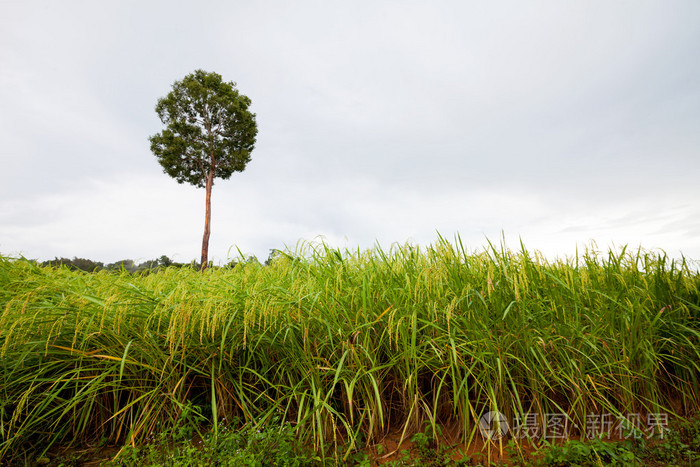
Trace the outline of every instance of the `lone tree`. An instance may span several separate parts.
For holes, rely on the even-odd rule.
[[[201,254],[201,268],[206,268],[208,261],[208,249],[210,234],[211,206],[211,194],[214,178],[229,179],[233,173],[243,171],[250,160],[257,133],[255,115],[248,110],[251,100],[236,90],[236,83],[223,81],[219,74],[198,70],[173,84],[171,92],[165,97],[158,100],[155,110],[166,128],[159,133],[150,137],[151,149],[166,173],[181,183],[186,182],[206,190],[206,206],[205,223]]]

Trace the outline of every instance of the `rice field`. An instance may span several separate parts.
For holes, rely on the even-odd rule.
[[[250,261],[231,268],[212,268],[202,272],[189,268],[169,268],[142,275],[109,272],[85,273],[39,266],[24,259],[0,257],[0,463],[28,451],[41,452],[52,446],[108,440],[121,445],[145,443],[153,434],[177,423],[183,411],[195,409],[201,427],[216,433],[221,425],[235,419],[262,426],[289,422],[304,442],[324,453],[338,443],[347,447],[346,454],[396,431],[407,437],[418,431],[455,427],[465,445],[480,439],[479,418],[493,410],[512,418],[564,412],[573,425],[584,426],[589,414],[669,413],[673,418],[694,415],[700,406],[700,274],[684,260],[671,260],[662,253],[641,250],[597,251],[592,248],[571,259],[548,260],[536,253],[491,244],[481,251],[467,251],[458,236],[452,243],[442,238],[427,248],[405,245],[343,252],[323,245],[306,244],[278,256],[269,266]]]

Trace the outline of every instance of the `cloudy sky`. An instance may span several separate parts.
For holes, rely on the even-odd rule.
[[[333,246],[353,248],[409,242],[422,245],[459,233],[467,246],[475,251],[504,234],[510,246],[524,245],[552,256],[570,255],[594,240],[600,249],[627,244],[700,259],[700,1],[459,1],[425,2],[61,1],[1,0],[0,9],[0,253],[40,259],[75,256],[110,262],[126,258],[145,260],[165,254],[181,262],[199,258],[204,218],[204,190],[179,184],[164,173],[149,149],[148,137],[163,129],[154,109],[157,99],[167,94],[173,82],[198,69],[218,72],[251,99],[260,130],[248,169],[214,185],[210,258],[222,263],[242,252],[266,258],[269,250],[323,237]]]

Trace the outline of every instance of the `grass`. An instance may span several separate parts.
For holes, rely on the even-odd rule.
[[[325,458],[349,459],[355,451],[398,429],[407,440],[419,431],[436,438],[442,424],[458,425],[461,440],[467,444],[480,437],[478,419],[489,411],[500,411],[510,420],[532,414],[565,413],[574,425],[584,426],[590,414],[666,413],[675,418],[694,414],[699,406],[700,346],[700,275],[683,260],[671,261],[662,253],[625,250],[601,253],[591,249],[572,259],[548,261],[536,253],[493,245],[483,251],[468,252],[457,237],[453,243],[442,238],[424,250],[408,244],[362,251],[339,251],[323,245],[307,245],[280,255],[267,267],[251,261],[229,269],[192,270],[171,268],[145,275],[112,272],[84,273],[39,266],[25,259],[0,258],[0,461],[18,459],[28,452],[45,453],[52,445],[103,441],[133,447],[180,423],[187,406],[197,408],[188,419],[192,430],[204,430],[216,439],[229,419],[260,429],[293,427],[296,438]]]

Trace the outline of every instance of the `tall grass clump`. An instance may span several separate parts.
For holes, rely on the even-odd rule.
[[[536,253],[492,245],[480,252],[467,252],[458,236],[452,244],[442,238],[427,248],[405,245],[343,252],[323,245],[308,245],[280,255],[268,266],[253,262],[204,271],[170,268],[146,275],[108,272],[86,273],[38,266],[24,259],[0,258],[0,460],[45,449],[52,445],[105,439],[118,444],[140,444],[157,432],[179,425],[184,410],[196,413],[197,429],[208,429],[215,437],[221,422],[236,419],[253,426],[293,425],[299,439],[327,455],[331,445],[347,445],[347,455],[362,442],[377,440],[393,430],[407,436],[427,426],[435,435],[442,425],[457,426],[465,443],[479,436],[478,422],[483,413],[498,410],[510,418],[564,412],[575,426],[585,426],[587,414],[667,413],[684,417],[698,410],[700,363],[700,276],[683,260],[671,261],[662,253],[624,249],[603,254],[591,249],[574,258],[549,261]]]

